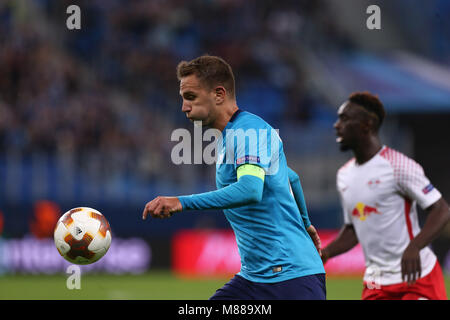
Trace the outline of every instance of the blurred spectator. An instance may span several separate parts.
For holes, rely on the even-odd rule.
[[[53,237],[54,230],[57,222],[61,214],[59,206],[55,203],[50,201],[42,200],[35,203],[34,208],[34,214],[30,223],[30,230],[33,235],[37,238],[46,238]]]

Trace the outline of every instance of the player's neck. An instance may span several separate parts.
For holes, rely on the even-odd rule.
[[[222,106],[223,108],[212,125],[212,127],[221,131],[223,131],[226,126],[235,112],[239,109],[238,108],[235,101],[229,101],[231,102]]]
[[[379,152],[382,147],[382,145],[378,137],[379,136],[371,136],[371,137],[357,148],[354,149],[353,152],[355,156],[356,161],[359,165],[363,164],[371,159]]]

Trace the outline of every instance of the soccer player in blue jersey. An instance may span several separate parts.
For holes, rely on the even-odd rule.
[[[188,62],[182,61],[177,68],[177,75],[180,82],[180,94],[183,100],[182,110],[191,121],[201,121],[202,125],[219,130],[222,134],[222,138],[218,140],[218,160],[216,164],[216,180],[217,190],[198,194],[174,197],[159,196],[146,204],[143,213],[143,220],[149,215],[156,218],[166,218],[177,212],[188,210],[222,209],[235,234],[241,261],[241,271],[213,295],[210,299],[258,299],[326,299],[325,273],[320,254],[320,240],[314,227],[309,220],[299,176],[288,167],[281,140],[277,133],[267,122],[255,115],[239,109],[236,102],[234,76],[231,68],[223,59],[213,56],[202,56]]]

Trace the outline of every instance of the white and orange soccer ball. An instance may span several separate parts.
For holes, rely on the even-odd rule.
[[[97,261],[105,255],[109,248],[112,240],[110,227],[108,222],[104,215],[94,209],[86,207],[80,207],[71,209],[61,216],[56,225],[54,233],[54,239],[56,247],[61,256],[68,261],[75,264],[86,265]]]

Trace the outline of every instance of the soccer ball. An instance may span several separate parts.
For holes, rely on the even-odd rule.
[[[79,207],[67,211],[57,222],[54,232],[54,239],[56,247],[61,256],[68,261],[75,264],[86,265],[97,261],[105,255],[109,248],[112,240],[110,227],[108,222],[104,216],[98,211],[94,209],[86,207]]]

